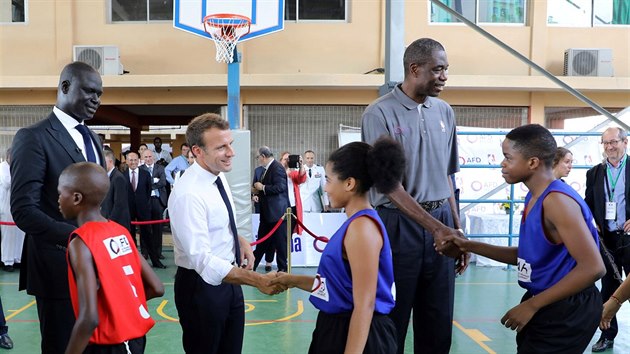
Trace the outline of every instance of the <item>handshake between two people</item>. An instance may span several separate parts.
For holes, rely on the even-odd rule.
[[[283,292],[290,288],[298,287],[306,291],[311,291],[313,286],[317,279],[316,276],[290,274],[283,272],[271,272],[261,276],[261,283],[257,286],[258,290],[267,295],[275,295]]]
[[[445,227],[434,233],[434,247],[437,252],[445,256],[455,259],[456,273],[460,275],[467,269],[470,256],[470,252],[467,247],[468,243],[468,240],[461,230],[457,230]]]

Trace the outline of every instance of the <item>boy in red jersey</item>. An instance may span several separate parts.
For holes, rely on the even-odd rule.
[[[164,286],[146,261],[139,254],[126,228],[101,216],[100,205],[109,188],[109,178],[102,167],[93,163],[81,162],[69,166],[60,174],[58,187],[60,211],[66,219],[76,219],[79,227],[70,236],[67,253],[70,294],[76,319],[67,348],[65,353],[143,353],[146,345],[145,334],[155,325],[148,312],[146,300],[164,295]]]

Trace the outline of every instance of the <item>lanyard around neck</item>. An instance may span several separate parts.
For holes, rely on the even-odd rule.
[[[611,169],[608,165],[606,169],[608,178],[610,181],[609,197],[609,201],[612,202],[614,196],[616,185],[621,175],[624,171],[625,161],[626,163],[626,159],[625,156],[619,168],[619,172],[614,180],[613,181]],[[608,187],[608,182],[607,185]]]

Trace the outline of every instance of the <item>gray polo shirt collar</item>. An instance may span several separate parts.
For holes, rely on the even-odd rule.
[[[402,91],[402,84],[398,84],[393,91],[394,97],[404,106],[409,110],[418,108],[419,104],[408,96]],[[427,96],[422,104],[426,108],[431,108],[432,104],[429,96]]]

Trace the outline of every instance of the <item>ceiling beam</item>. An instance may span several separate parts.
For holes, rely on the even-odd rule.
[[[105,105],[101,105],[97,111],[94,117],[90,123],[97,125],[120,125],[125,126],[131,128],[135,128],[140,129],[143,127],[140,123],[140,117],[132,113],[122,110],[114,106]]]

